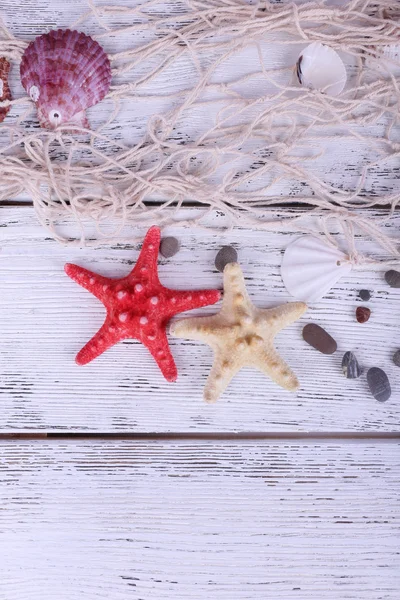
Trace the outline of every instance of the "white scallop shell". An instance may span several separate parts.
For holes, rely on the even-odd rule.
[[[296,64],[296,73],[300,84],[311,89],[318,90],[332,96],[338,96],[343,90],[347,80],[347,75],[346,68],[342,60],[335,50],[318,42],[314,42],[303,49]]]
[[[286,248],[283,258],[281,269],[282,278],[288,292],[298,300],[305,302],[315,302],[321,299],[342,276],[349,273],[352,268],[347,256],[335,248],[329,246],[319,239],[311,236],[303,236],[292,243]]]

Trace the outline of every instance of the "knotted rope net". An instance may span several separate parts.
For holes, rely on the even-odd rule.
[[[319,226],[335,244],[329,230],[332,219],[340,223],[352,262],[364,262],[354,244],[358,232],[377,240],[387,260],[400,257],[395,241],[386,235],[383,225],[392,216],[400,200],[398,189],[400,140],[399,117],[400,101],[399,76],[400,10],[397,2],[386,0],[356,0],[336,6],[323,1],[296,4],[261,2],[249,4],[239,0],[179,0],[170,4],[150,0],[133,6],[97,5],[89,0],[87,12],[70,26],[90,34],[109,52],[113,73],[112,87],[106,99],[87,113],[93,129],[76,131],[63,127],[51,132],[39,128],[33,103],[22,90],[13,96],[11,112],[0,126],[0,201],[27,195],[33,202],[39,219],[59,241],[72,244],[99,244],[132,240],[133,228],[157,223],[162,226],[179,223],[219,228],[218,219],[207,218],[210,212],[224,213],[228,228],[237,224],[265,230],[310,230],[303,225],[304,214],[318,216]],[[348,80],[344,91],[336,97],[300,85],[296,78],[296,61],[302,49],[315,40],[336,49],[346,65]],[[0,54],[18,65],[28,41],[17,39],[2,20],[0,24]],[[65,238],[56,225],[66,217],[74,219],[76,236]],[[364,216],[362,208],[386,208],[385,212]],[[181,210],[188,202],[199,208],[187,220],[187,211]],[[135,127],[135,113],[145,115]],[[388,180],[387,187],[380,184],[382,172]],[[96,227],[88,238],[88,224]]]

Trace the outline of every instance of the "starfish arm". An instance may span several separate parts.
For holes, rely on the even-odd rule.
[[[153,282],[158,283],[158,277],[157,268],[159,248],[161,235],[159,227],[153,225],[148,231],[145,237],[140,254],[134,268],[128,277],[128,279],[135,280],[139,277],[142,281],[147,278]]]
[[[164,288],[167,290],[169,315],[172,316],[176,314],[197,308],[214,304],[220,300],[221,294],[219,290],[201,290],[191,291],[171,290]]]
[[[295,391],[299,388],[299,383],[296,376],[290,368],[271,345],[270,347],[263,346],[256,351],[253,355],[252,367],[253,366],[271,378],[276,383],[289,391]]]
[[[100,329],[79,352],[76,357],[76,363],[79,365],[84,365],[90,362],[96,358],[118,342],[125,337],[117,328],[110,323],[108,317]]]
[[[182,319],[171,324],[170,331],[171,334],[176,337],[188,339],[199,340],[204,342],[213,347],[214,345],[214,341],[218,339],[220,326],[220,317],[218,314],[210,317],[197,317]]]
[[[239,302],[243,307],[252,306],[246,290],[244,278],[242,271],[238,263],[230,263],[225,266],[223,274],[224,286],[223,309],[224,310],[230,313]]]
[[[108,278],[101,276],[86,269],[74,264],[67,263],[64,268],[65,271],[68,276],[90,292],[101,301],[104,303],[105,296],[104,291],[105,286],[110,286],[110,281]]]
[[[240,368],[231,358],[230,354],[221,352],[217,350],[215,353],[213,365],[206,382],[203,395],[204,399],[207,403],[215,403],[225,390],[235,375],[240,369]]]
[[[159,329],[152,339],[148,338],[141,341],[149,350],[167,381],[172,382],[176,381],[177,377],[177,368],[169,346],[165,330]]]
[[[267,327],[269,332],[274,336],[285,327],[294,322],[301,317],[308,308],[306,304],[302,302],[293,302],[270,309],[257,309],[258,319],[261,325]]]

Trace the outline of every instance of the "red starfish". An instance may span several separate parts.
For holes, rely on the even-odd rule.
[[[157,265],[160,237],[160,229],[154,225],[147,233],[137,263],[129,275],[120,279],[111,279],[104,277],[73,264],[65,264],[66,274],[93,294],[103,303],[107,310],[107,314],[104,324],[94,336],[80,351],[76,357],[77,364],[83,365],[88,363],[118,342],[127,338],[135,338],[142,342],[148,349],[156,361],[167,381],[175,381],[177,377],[177,369],[169,347],[166,335],[166,326],[171,317],[178,313],[215,303],[220,299],[221,294],[217,290],[183,291],[172,290],[162,286],[158,278]]]

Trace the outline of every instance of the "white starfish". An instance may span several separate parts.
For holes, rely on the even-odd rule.
[[[260,309],[254,306],[248,296],[241,268],[238,263],[229,263],[224,270],[224,291],[223,304],[220,312],[212,317],[191,318],[178,321],[172,325],[171,332],[174,336],[204,341],[214,349],[214,362],[204,390],[204,399],[208,402],[215,402],[224,391],[236,373],[244,366],[252,366],[263,372],[279,385],[290,391],[297,391],[299,384],[295,375],[274,348],[273,341],[277,333],[300,317],[307,310],[307,305],[302,302],[289,303],[272,309]]]

